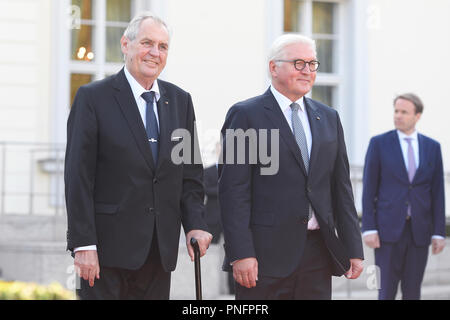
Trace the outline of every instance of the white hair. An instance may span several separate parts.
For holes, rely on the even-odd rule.
[[[169,28],[165,21],[160,18],[149,11],[147,11],[139,14],[134,17],[128,25],[123,35],[131,41],[135,40],[139,31],[140,26],[143,21],[147,19],[151,19],[154,21],[158,23],[166,29],[168,34],[169,34],[169,43],[170,41],[171,33]]]
[[[269,68],[270,62],[278,59],[282,59],[284,54],[284,49],[291,44],[295,44],[300,43],[309,45],[313,50],[315,55],[317,55],[316,48],[316,44],[315,40],[303,35],[299,34],[294,34],[284,34],[278,37],[273,43],[269,51],[267,64]],[[269,77],[271,78],[272,76],[269,69]]]

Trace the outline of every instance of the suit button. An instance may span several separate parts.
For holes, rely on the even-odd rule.
[[[147,209],[149,213],[153,214],[155,212],[154,208],[149,208]]]
[[[311,189],[308,185],[307,190],[307,192],[310,193],[313,191]]]
[[[154,180],[153,178],[153,184],[157,184],[158,182],[159,181],[155,178]]]

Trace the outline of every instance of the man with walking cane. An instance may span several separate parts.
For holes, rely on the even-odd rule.
[[[176,268],[178,254],[180,227],[184,228],[189,255],[194,259],[194,252],[189,240],[195,236],[200,250],[200,255],[204,255],[212,239],[204,219],[202,163],[194,163],[193,159],[198,159],[195,136],[195,115],[190,94],[171,83],[157,79],[166,64],[169,48],[169,33],[167,25],[159,18],[149,13],[143,13],[132,19],[120,42],[126,65],[117,74],[81,87],[77,93],[69,116],[65,168],[66,203],[68,219],[67,248],[73,252],[76,270],[81,277],[81,287],[76,290],[81,299],[169,299],[171,272]],[[171,157],[171,151],[180,141],[181,137],[175,137],[171,134],[179,128],[188,132],[192,138],[189,146],[193,151],[189,163],[175,164]]]

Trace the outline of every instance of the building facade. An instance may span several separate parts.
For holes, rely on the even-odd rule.
[[[450,1],[446,0],[250,0],[11,0],[0,0],[0,221],[2,214],[41,214],[64,217],[64,205],[62,173],[67,119],[75,92],[83,84],[103,78],[120,70],[124,64],[119,41],[128,22],[138,11],[149,10],[167,21],[172,33],[168,62],[160,78],[173,82],[191,93],[195,107],[200,144],[205,165],[215,162],[214,148],[227,111],[235,102],[263,93],[269,86],[267,54],[273,39],[286,32],[299,32],[316,39],[320,66],[315,87],[309,95],[337,109],[340,113],[345,132],[350,161],[359,182],[361,168],[370,137],[393,128],[393,98],[400,93],[415,92],[423,99],[425,109],[417,130],[441,142],[445,171],[450,171],[450,136],[447,131],[450,114],[448,105],[447,74],[450,70],[450,39],[448,35],[450,28]],[[360,186],[357,182],[354,188],[359,203]],[[447,173],[447,200],[450,191]]]

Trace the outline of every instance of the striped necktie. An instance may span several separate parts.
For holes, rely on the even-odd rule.
[[[302,123],[298,115],[298,111],[300,107],[297,103],[292,103],[290,106],[292,110],[292,114],[291,119],[295,139],[300,149],[302,158],[307,174],[309,173],[309,158],[308,147],[306,137]],[[308,219],[311,219],[313,212],[311,205],[309,203],[309,208]]]

